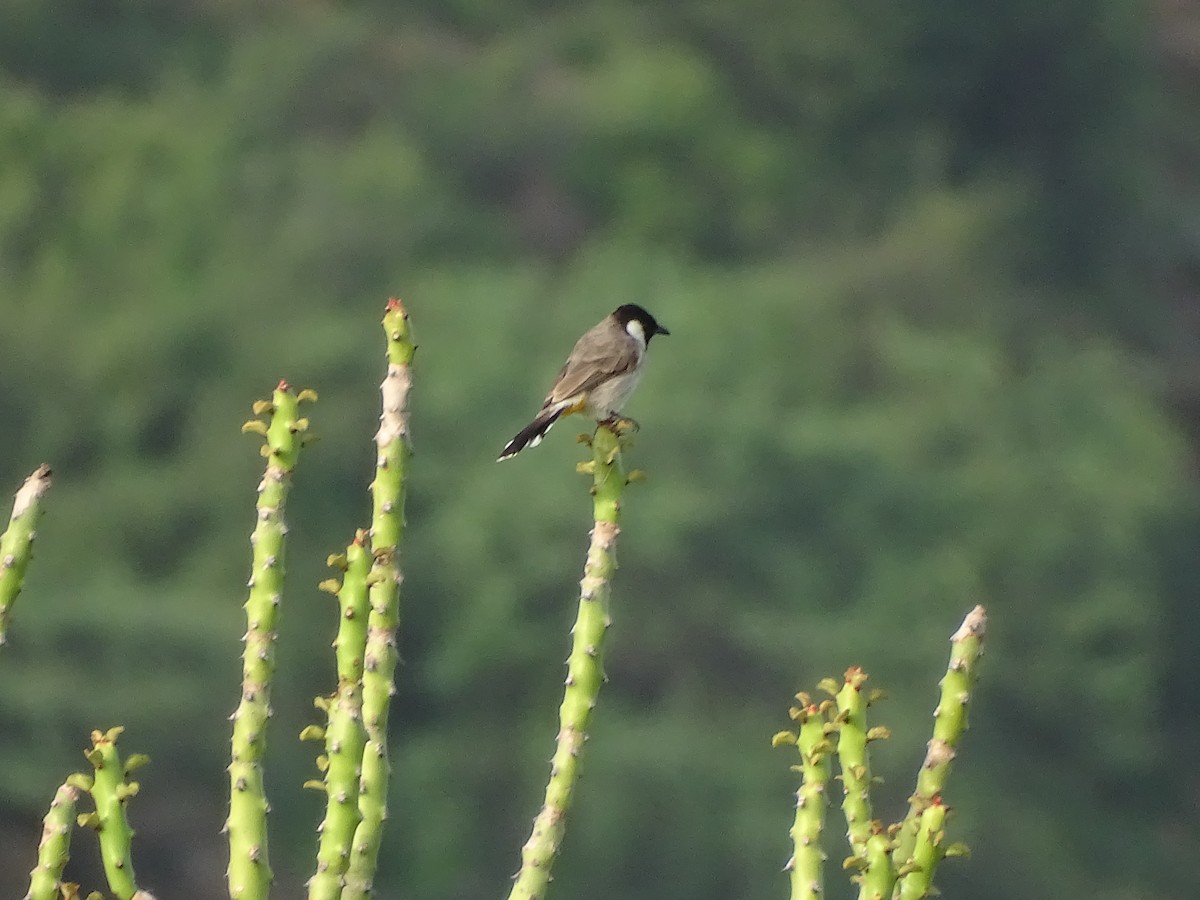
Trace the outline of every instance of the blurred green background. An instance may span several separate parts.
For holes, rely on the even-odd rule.
[[[0,480],[7,492],[44,459],[57,471],[34,562],[0,671],[0,894],[21,896],[47,802],[96,727],[126,724],[125,749],[153,756],[132,810],[142,882],[165,897],[223,897],[225,776],[259,456],[237,427],[279,377],[319,390],[313,446],[297,477],[268,774],[279,896],[298,896],[312,860],[320,796],[300,790],[317,751],[294,740],[332,684],[334,603],[315,586],[366,513],[383,346],[378,321],[389,293],[406,298],[420,343],[391,817],[378,896],[447,900],[504,896],[544,784],[589,514],[572,423],[504,467],[492,460],[535,409],[575,336],[622,302],[642,302],[669,328],[628,411],[643,424],[630,460],[651,475],[628,499],[605,688],[553,897],[682,900],[783,897],[794,758],[768,747],[795,690],[860,663],[891,696],[876,712],[895,737],[878,751],[882,815],[899,817],[922,753],[949,635],[974,602],[989,605],[992,635],[970,734],[948,797],[975,858],[945,865],[942,889],[960,898],[1193,898],[1200,892],[1200,739],[1197,443],[1200,438],[1200,3],[1085,2],[662,2],[214,0],[5,0],[0,15]],[[79,839],[73,877],[97,888],[93,841]],[[830,897],[849,897],[833,843]]]

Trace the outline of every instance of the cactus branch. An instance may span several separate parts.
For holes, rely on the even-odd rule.
[[[389,300],[382,323],[387,339],[388,370],[381,387],[382,411],[375,440],[377,452],[376,473],[371,486],[373,509],[370,537],[373,562],[368,580],[370,605],[362,681],[362,713],[367,741],[361,757],[361,774],[358,797],[360,820],[355,830],[342,900],[366,900],[371,894],[384,822],[387,816],[387,797],[390,772],[387,740],[389,703],[394,690],[394,674],[397,661],[396,634],[399,622],[399,587],[402,578],[398,555],[404,528],[405,479],[410,455],[408,399],[411,385],[411,364],[415,350],[406,310],[399,299]]]
[[[544,896],[553,864],[565,831],[565,823],[579,773],[579,764],[592,711],[604,676],[602,658],[604,637],[611,622],[609,614],[610,580],[616,567],[615,550],[622,493],[627,482],[618,436],[606,426],[599,427],[592,442],[594,522],[581,588],[563,701],[560,707],[560,727],[543,805],[534,822],[530,837],[522,850],[522,864],[508,900],[535,900]]]
[[[898,891],[899,900],[921,900],[931,893],[933,877],[937,866],[946,853],[944,825],[948,811],[936,796],[923,811],[920,819],[914,851],[906,873],[900,880]]]
[[[828,800],[827,791],[831,773],[831,755],[834,748],[828,736],[829,723],[827,713],[830,700],[820,704],[807,703],[795,711],[800,724],[797,745],[801,758],[802,783],[797,793],[795,820],[790,833],[793,841],[793,855],[788,865],[791,884],[791,900],[820,900],[824,895],[823,866],[826,857],[821,846],[821,835],[824,827]],[[802,703],[809,698],[801,696]]]
[[[314,396],[310,391],[295,395],[285,381],[280,383],[270,400],[255,404],[255,414],[268,415],[268,421],[252,420],[242,430],[263,435],[266,470],[258,489],[256,525],[251,536],[253,559],[248,598],[244,606],[247,614],[241,699],[233,716],[230,775],[230,811],[226,826],[229,838],[228,890],[232,900],[266,900],[272,878],[268,855],[267,822],[268,805],[263,781],[262,760],[266,745],[266,725],[271,714],[270,694],[275,665],[275,638],[284,577],[284,554],[287,530],[284,515],[294,469],[300,454],[308,422],[298,416],[299,402]]]
[[[358,799],[361,765],[366,736],[362,721],[362,681],[369,606],[367,578],[373,561],[367,547],[367,534],[360,529],[339,564],[345,571],[337,594],[340,614],[338,632],[333,646],[336,654],[338,683],[335,695],[329,702],[328,725],[325,731],[325,777],[323,785],[327,798],[325,817],[320,826],[316,871],[308,883],[309,900],[337,900],[343,890],[354,832],[360,821]]]
[[[69,857],[69,848],[79,790],[76,786],[68,782],[59,787],[44,819],[42,836],[39,843],[37,864],[30,874],[30,886],[24,900],[60,900],[63,871]]]
[[[845,674],[843,687],[836,694],[838,734],[837,750],[843,785],[843,810],[847,824],[847,836],[854,858],[864,862],[867,858],[867,840],[871,836],[872,808],[869,790],[871,782],[866,719],[867,699],[863,694],[863,686],[869,677],[858,667],[851,667]]]
[[[22,588],[24,577],[32,551],[32,545],[36,535],[36,527],[40,512],[40,500],[51,485],[51,468],[44,463],[30,475],[16,493],[9,527],[0,538],[0,645],[6,642],[8,622],[15,600]]]
[[[98,834],[103,864],[110,889],[118,900],[131,900],[138,892],[131,856],[131,845],[133,834],[126,817],[125,808],[126,801],[138,792],[138,783],[127,780],[126,775],[138,764],[145,761],[144,757],[131,757],[129,764],[123,764],[115,743],[123,729],[115,726],[106,732],[93,731],[91,737],[93,746],[85,755],[92,764],[94,769],[90,792],[95,805],[95,812],[80,817],[80,823],[94,828]]]
[[[968,726],[967,711],[986,632],[987,616],[984,607],[977,605],[966,617],[951,639],[951,654],[946,674],[942,680],[940,698],[934,713],[934,731],[917,779],[916,788],[909,801],[910,807],[897,836],[895,858],[902,866],[912,857],[923,812],[943,793],[947,777],[961,739]]]
[[[863,859],[865,866],[860,882],[859,900],[890,900],[898,876],[894,862],[891,839],[878,822],[872,822],[871,832],[865,844]]]

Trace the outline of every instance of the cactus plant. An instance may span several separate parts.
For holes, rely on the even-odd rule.
[[[69,849],[79,791],[75,785],[68,782],[59,787],[44,819],[42,837],[39,843],[37,864],[30,874],[30,886],[24,900],[59,900],[62,892],[62,874],[69,857]]]
[[[343,556],[330,559],[330,564],[344,571],[342,582],[323,583],[324,588],[336,591],[340,610],[338,633],[333,645],[336,657],[338,683],[333,697],[320,699],[319,705],[327,711],[327,727],[306,729],[301,738],[310,736],[324,740],[325,754],[320,764],[325,774],[324,780],[308,783],[326,793],[326,813],[320,825],[316,870],[308,884],[310,900],[338,900],[343,889],[355,830],[361,820],[359,809],[359,786],[366,733],[362,720],[362,686],[368,615],[368,574],[372,564],[365,531],[359,530]]]
[[[836,755],[843,785],[843,808],[851,854],[843,863],[859,886],[859,900],[920,900],[933,892],[933,877],[940,860],[968,852],[963,844],[946,845],[945,824],[949,811],[940,798],[949,769],[966,726],[966,710],[982,650],[987,618],[983,607],[975,606],[952,637],[952,651],[935,716],[934,733],[905,819],[887,827],[873,816],[869,743],[890,736],[887,727],[867,727],[867,709],[880,693],[863,691],[869,676],[859,667],[850,667],[841,684],[826,678],[818,686],[836,699],[815,705],[807,693],[796,694],[802,706],[790,709],[791,718],[800,723],[798,732],[784,731],[773,736],[775,746],[796,745],[801,752],[802,765],[792,767],[802,774],[793,829],[793,855],[786,867],[790,874],[792,900],[816,900],[823,895],[821,833],[824,822],[824,792],[829,779],[829,755]],[[831,731],[837,731],[836,745],[831,738]]]
[[[623,490],[629,481],[620,452],[622,439],[619,433],[601,424],[591,442],[593,459],[581,465],[581,471],[593,476],[592,488],[594,524],[580,588],[580,598],[562,703],[559,712],[560,725],[543,805],[536,817],[529,838],[522,850],[522,862],[508,900],[535,900],[544,896],[566,828],[566,816],[572,802],[588,726],[604,676],[603,667],[603,641],[612,621],[609,613],[610,579],[616,567],[615,552]]]
[[[389,786],[388,713],[396,669],[406,477],[410,454],[408,404],[414,347],[404,304],[390,300],[383,319],[389,364],[383,384],[370,529],[358,531],[344,554],[329,561],[342,575],[321,585],[339,597],[339,625],[334,645],[338,683],[331,695],[317,698],[326,722],[306,728],[301,736],[325,744],[317,763],[325,777],[308,783],[326,794],[314,873],[308,884],[310,900],[366,900],[373,892]],[[827,678],[818,686],[833,699],[817,702],[802,692],[789,712],[797,730],[776,734],[775,744],[795,746],[801,755],[789,874],[792,900],[820,900],[824,895],[824,832],[835,758],[843,785],[842,802],[851,853],[846,863],[859,885],[859,900],[921,900],[933,892],[933,879],[941,859],[965,853],[962,845],[946,845],[948,810],[942,799],[949,770],[967,725],[967,713],[988,620],[982,607],[975,607],[955,634],[927,751],[905,820],[888,826],[874,816],[870,743],[888,736],[888,729],[867,724],[867,710],[880,693],[866,691],[867,674],[852,666],[839,683]],[[233,719],[229,836],[229,892],[232,900],[266,900],[271,883],[262,764],[274,666],[274,645],[284,572],[285,506],[308,424],[298,413],[300,403],[316,397],[280,382],[271,399],[254,405],[257,418],[243,429],[263,436],[267,468],[259,488],[244,642],[242,695]],[[641,476],[624,468],[626,422],[601,423],[590,440],[591,458],[578,468],[590,476],[594,523],[585,563],[550,776],[508,900],[541,900],[564,837],[593,711],[604,679],[603,657],[624,487]],[[115,746],[120,727],[92,734],[92,775],[73,774],[58,790],[48,812],[26,900],[79,898],[80,886],[62,880],[74,820],[97,831],[110,891],[120,900],[154,900],[135,880],[125,804],[139,789],[127,776],[146,759],[136,755],[123,762]],[[11,524],[0,547],[0,636],[26,567],[41,497],[49,484],[49,468],[41,467],[18,493]],[[96,809],[75,817],[77,803],[86,791]]]
[[[91,736],[93,747],[84,754],[94,768],[94,775],[72,778],[73,785],[87,788],[96,807],[93,812],[80,815],[78,821],[81,826],[93,828],[98,836],[103,864],[109,887],[118,900],[132,900],[139,892],[132,863],[132,841],[134,833],[129,824],[125,810],[127,801],[138,793],[139,784],[128,779],[129,775],[147,761],[146,756],[134,755],[123,763],[116,745],[117,737],[125,730],[118,725],[105,732],[93,731]]]
[[[407,311],[399,299],[390,300],[382,322],[387,342],[387,373],[381,385],[382,411],[376,437],[376,474],[371,486],[373,511],[370,533],[372,564],[368,580],[369,611],[362,681],[362,715],[367,737],[362,755],[359,794],[360,820],[354,834],[342,900],[365,900],[371,895],[384,822],[387,816],[387,799],[390,770],[387,738],[389,704],[394,691],[394,674],[397,662],[396,633],[399,622],[399,589],[402,576],[399,564],[399,546],[404,528],[405,479],[410,455],[408,398],[412,382],[411,366],[416,347],[411,336]]]
[[[791,832],[794,853],[784,868],[790,873],[791,900],[820,900],[824,895],[823,864],[826,856],[821,843],[828,803],[828,786],[831,775],[831,759],[836,747],[829,737],[835,726],[830,722],[829,711],[833,701],[814,703],[808,694],[801,693],[796,696],[802,705],[790,710],[792,718],[800,723],[798,734],[783,732],[776,736],[775,744],[792,743],[798,748],[802,763],[792,768],[802,773],[802,782],[796,796],[796,812]]]
[[[263,780],[262,760],[266,745],[266,725],[271,714],[270,699],[274,671],[276,624],[281,604],[287,529],[284,513],[294,471],[309,423],[298,415],[299,402],[316,398],[311,391],[294,394],[287,382],[280,382],[270,401],[259,401],[254,408],[255,414],[268,416],[267,423],[258,418],[244,424],[243,430],[264,436],[263,454],[268,463],[258,490],[256,525],[251,537],[253,561],[246,606],[247,628],[244,638],[242,693],[233,718],[232,757],[230,768],[230,810],[226,825],[229,838],[228,886],[231,900],[266,900],[272,878],[268,849],[267,822],[268,805]]]
[[[15,496],[9,527],[0,538],[0,645],[6,642],[8,623],[15,600],[22,588],[27,567],[31,557],[37,522],[40,515],[40,500],[51,485],[51,468],[43,463],[25,481]]]

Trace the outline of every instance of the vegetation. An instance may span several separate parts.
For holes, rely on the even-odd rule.
[[[560,562],[577,556],[582,529],[567,423],[535,451],[497,468],[494,449],[534,406],[577,333],[622,301],[643,302],[669,329],[633,402],[637,460],[654,475],[628,513],[605,699],[554,886],[565,897],[779,897],[791,813],[777,801],[793,784],[763,741],[789,688],[858,662],[891,691],[889,722],[922,722],[946,623],[978,600],[994,614],[983,701],[956,799],[958,833],[977,851],[970,865],[947,868],[942,888],[973,897],[1193,897],[1200,886],[1185,850],[1198,836],[1184,776],[1197,731],[1194,435],[1188,320],[1191,203],[1152,146],[1184,155],[1197,118],[1165,81],[1149,11],[1135,3],[1004,4],[963,17],[931,4],[528,4],[157,4],[17,1],[0,7],[0,484],[17,485],[43,459],[56,470],[29,575],[0,664],[0,773],[5,853],[0,892],[18,897],[35,858],[36,824],[93,727],[122,721],[126,742],[156,759],[134,811],[139,885],[187,884],[196,900],[224,896],[221,829],[232,696],[254,463],[227,423],[270,375],[321,389],[321,423],[290,497],[292,606],[281,622],[272,706],[279,736],[312,722],[311,699],[337,682],[320,560],[355,532],[372,457],[373,318],[379,296],[402,292],[419,322],[424,391],[414,404],[415,480],[392,742],[391,818],[380,853],[383,897],[492,897],[517,866],[550,738],[573,587]],[[320,795],[273,791],[276,892],[291,897],[309,876]],[[902,806],[926,736],[899,728],[873,759],[883,806]],[[277,738],[265,750],[273,785],[299,784],[313,773],[308,747]]]
[[[299,739],[322,741],[327,751],[316,760],[325,778],[304,784],[327,795],[327,811],[319,826],[316,871],[307,883],[309,900],[365,900],[387,889],[375,883],[389,796],[388,718],[394,688],[407,470],[411,451],[408,409],[415,347],[405,305],[393,297],[384,315],[388,365],[383,385],[370,529],[358,529],[345,554],[327,561],[344,575],[320,586],[339,598],[338,633],[333,645],[339,677],[333,695],[316,697],[315,706],[327,714],[327,727],[309,725]],[[867,727],[867,709],[883,692],[863,690],[868,677],[857,665],[847,670],[843,685],[825,678],[819,687],[835,699],[817,703],[803,691],[789,712],[800,730],[777,732],[771,744],[799,749],[803,779],[797,794],[792,856],[788,863],[793,900],[818,900],[823,894],[823,835],[831,755],[838,757],[851,855],[842,866],[855,871],[861,900],[918,900],[934,894],[933,876],[944,857],[966,854],[965,845],[946,843],[944,789],[966,722],[987,626],[985,609],[977,605],[952,637],[952,654],[934,716],[934,729],[904,820],[888,826],[873,818],[868,743],[891,736],[887,727]],[[300,404],[317,399],[311,389],[296,393],[282,380],[269,398],[257,401],[242,431],[261,435],[266,469],[258,485],[240,699],[234,714],[229,796],[227,887],[231,900],[266,900],[274,880],[269,851],[268,800],[262,763],[270,718],[277,630],[284,599],[287,502],[301,451],[310,440],[308,419],[299,416]],[[605,636],[611,625],[611,591],[624,490],[646,474],[627,469],[622,454],[637,423],[614,417],[579,439],[590,446],[591,458],[576,467],[592,479],[593,520],[560,713],[560,725],[543,804],[522,853],[509,900],[542,900],[564,837],[602,681]],[[149,761],[143,753],[123,759],[115,745],[124,727],[92,732],[92,749],[85,754],[95,774],[73,773],[58,789],[46,815],[26,900],[73,900],[83,891],[65,876],[74,824],[96,831],[107,885],[118,900],[154,900],[135,880],[128,803],[141,789],[129,776]],[[39,500],[50,481],[44,464],[19,489],[10,526],[0,542],[15,549],[7,563],[9,601],[22,588]],[[94,810],[74,816],[79,794],[89,793]],[[87,900],[104,900],[100,891],[88,891]]]

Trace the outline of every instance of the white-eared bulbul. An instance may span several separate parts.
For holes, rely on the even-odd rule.
[[[653,336],[669,334],[648,311],[635,304],[624,304],[588,331],[578,340],[548,394],[537,416],[504,447],[497,461],[508,459],[527,447],[536,447],[559,417],[585,411],[599,422],[614,422],[639,381],[644,364],[647,346]]]

